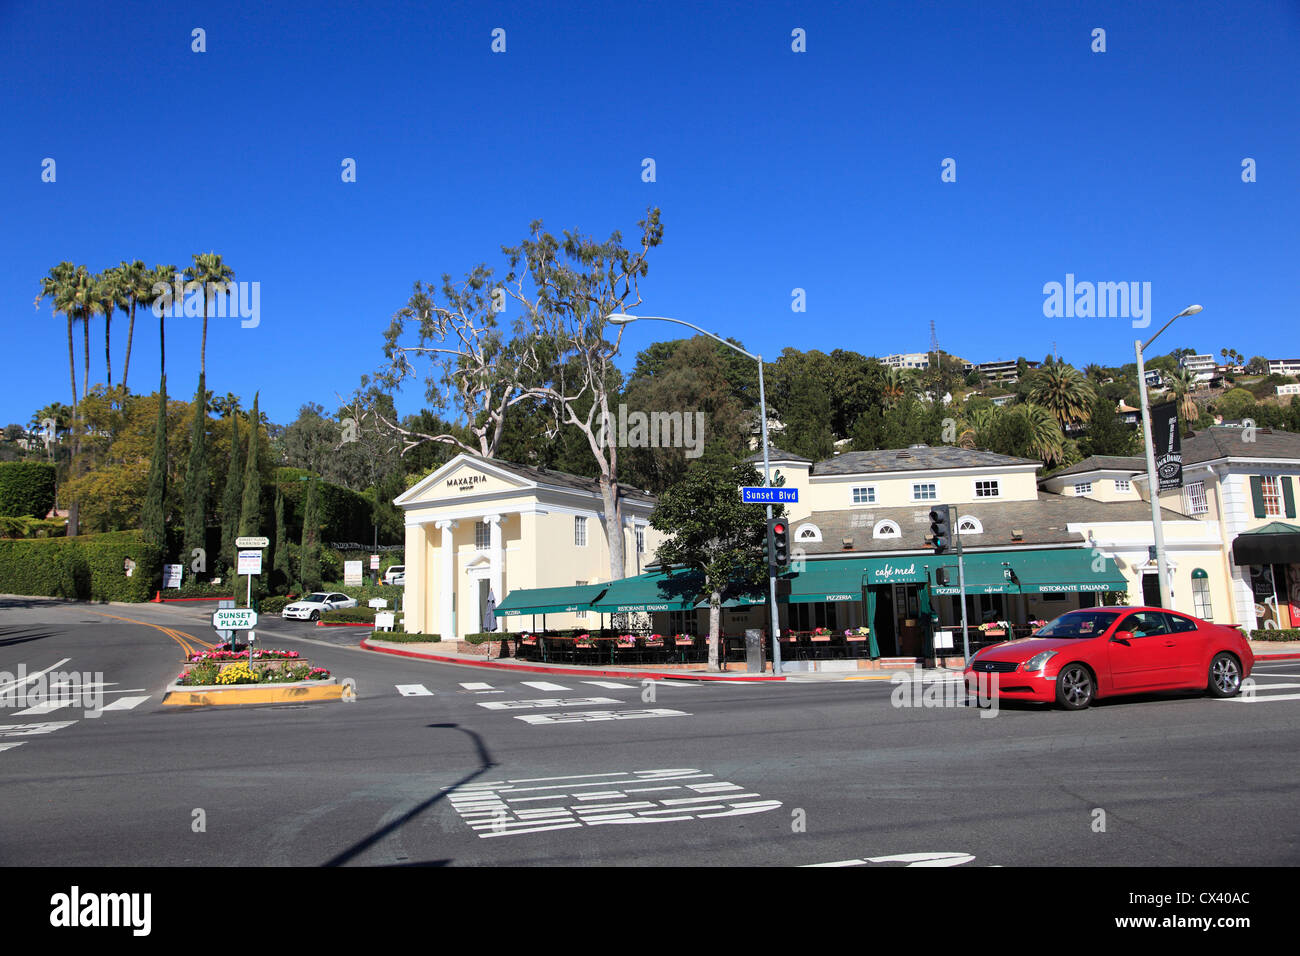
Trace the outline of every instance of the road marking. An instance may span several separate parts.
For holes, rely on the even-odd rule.
[[[554,714],[541,714],[516,716],[515,719],[534,725],[606,721],[611,720],[624,720],[665,717],[693,716],[688,713],[670,709],[656,708],[654,709],[627,711],[594,711]]]
[[[76,720],[8,725],[0,725],[0,737],[30,736],[47,734],[75,724]]]
[[[1271,689],[1291,689],[1300,688],[1300,683],[1284,682],[1286,683],[1262,683],[1256,682],[1254,685],[1255,691]]]
[[[599,704],[619,704],[618,700],[606,697],[593,697],[589,698],[571,698],[567,699],[559,698],[504,701],[479,702],[478,706],[486,709],[497,710],[562,707],[581,707]]]
[[[490,684],[481,682],[463,682],[459,684],[463,689],[474,691],[489,690],[493,688]]]
[[[523,681],[522,684],[539,690],[553,691],[556,690],[567,690],[571,689],[566,686],[544,681]]]
[[[765,812],[781,807],[780,801],[765,800],[735,784],[692,769],[638,771],[474,783],[447,790],[449,801],[465,823],[481,838],[524,835],[555,830],[611,825],[669,823]],[[645,792],[668,790],[681,792],[688,789],[711,792],[711,796],[674,799],[646,799]],[[633,785],[675,780],[694,780],[706,778],[712,783],[647,787]],[[545,787],[520,787],[515,785],[539,781],[565,781],[569,783]],[[541,800],[557,801],[555,805],[521,807],[516,805]],[[519,796],[521,792],[540,790],[559,791],[540,796]],[[576,788],[599,787],[604,789],[581,792]]]
[[[429,690],[422,684],[410,684],[406,685],[394,685],[398,691],[403,696],[432,696],[433,692]]]
[[[149,699],[149,695],[143,696],[123,697],[103,707],[102,711],[121,711],[130,710]]]
[[[596,681],[589,680],[581,682],[586,684],[606,689],[635,689],[636,685],[616,682],[604,681]]]
[[[53,670],[68,662],[71,658],[65,658],[42,670],[26,674],[23,678],[14,680],[6,684],[0,686],[0,691],[7,690],[20,684],[29,682],[36,678]]]
[[[1219,700],[1227,702],[1253,703],[1300,700],[1300,694],[1282,694],[1280,695],[1259,695],[1251,697],[1241,696],[1229,698],[1218,698]]]
[[[846,860],[815,864],[806,864],[805,867],[840,867],[861,866],[870,864],[901,863],[908,867],[950,867],[962,865],[975,859],[974,854],[947,852],[926,852],[897,854],[870,858]]]
[[[26,741],[21,741],[14,743],[6,743],[0,744],[0,752],[16,748],[23,745]]]

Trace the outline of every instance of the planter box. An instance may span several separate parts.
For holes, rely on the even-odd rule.
[[[293,660],[277,659],[263,659],[254,661],[254,669],[280,672],[285,666],[310,665],[309,659],[303,658],[291,659]],[[219,664],[219,670],[223,670],[232,665],[248,663],[247,658],[233,660],[214,662]],[[187,662],[183,666],[183,673],[188,674],[194,667],[203,662]]]

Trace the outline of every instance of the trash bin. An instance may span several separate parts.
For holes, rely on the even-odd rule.
[[[745,636],[746,660],[748,673],[762,673],[764,669],[763,644],[763,632],[759,629],[746,629]]]

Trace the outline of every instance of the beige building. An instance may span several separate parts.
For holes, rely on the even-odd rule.
[[[604,507],[598,484],[592,480],[563,473],[461,454],[407,490],[393,502],[405,512],[406,544],[405,629],[410,632],[441,634],[446,640],[480,632],[489,597],[498,605],[512,590],[570,587],[610,581],[611,571]],[[654,499],[643,493],[626,490],[620,502],[626,577],[639,574],[662,538],[647,523]],[[587,611],[560,612],[548,615],[548,627],[578,627],[589,619]]]

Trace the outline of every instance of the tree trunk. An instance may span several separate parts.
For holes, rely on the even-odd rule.
[[[107,384],[110,394],[112,389],[111,368],[111,352],[110,347],[111,321],[112,313],[106,310],[105,315],[106,322],[105,339],[106,371],[106,376]]]
[[[83,398],[84,400],[88,395],[89,363],[89,330],[90,312],[88,308],[83,314],[83,330],[84,344],[83,351],[84,359]]]
[[[721,670],[719,650],[720,642],[720,626],[721,594],[717,590],[710,592],[708,652],[708,667],[710,671],[717,672]]]
[[[128,329],[128,342],[126,350],[122,379],[123,393],[125,398],[129,368],[133,339],[133,333],[135,316],[136,302],[133,297],[131,302],[129,326]]]
[[[621,510],[617,482],[609,480],[607,476],[601,476],[600,485],[605,512],[605,528],[610,556],[611,580],[620,580],[626,576],[624,546]]]
[[[69,351],[70,377],[72,396],[71,447],[68,465],[65,475],[69,481],[72,477],[79,444],[78,431],[78,407],[75,380],[75,358],[73,332],[73,318],[72,311],[66,312]],[[79,509],[75,500],[69,503],[69,510],[67,535],[76,536],[78,532]]]
[[[206,335],[208,323],[208,295],[205,283],[204,294],[204,315],[202,331],[201,348],[201,378],[205,376]]]

